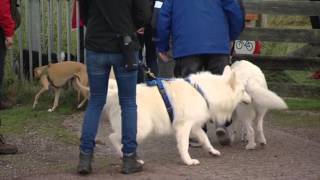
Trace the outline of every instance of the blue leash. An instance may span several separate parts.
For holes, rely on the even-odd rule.
[[[163,78],[154,78],[154,79],[147,81],[146,85],[147,84],[149,86],[157,86],[158,89],[164,102],[166,108],[171,122],[172,123],[174,118],[173,113],[173,109],[171,103],[167,94],[164,86],[162,81],[165,80],[167,81],[171,79]]]

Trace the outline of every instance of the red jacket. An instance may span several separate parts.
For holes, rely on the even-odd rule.
[[[77,28],[77,24],[76,19],[77,21],[76,10],[76,0],[74,0],[73,6],[72,19],[72,29],[76,29]],[[79,23],[80,27],[82,27],[84,26],[84,23],[82,19],[80,17],[80,25]],[[80,6],[79,8],[79,14],[80,12]]]
[[[16,26],[14,21],[11,15],[10,0],[0,0],[0,28],[3,30],[5,37],[10,37],[14,35],[15,26]]]

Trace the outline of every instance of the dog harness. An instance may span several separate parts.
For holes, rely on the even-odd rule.
[[[162,98],[168,113],[171,123],[173,122],[174,117],[173,113],[173,109],[170,101],[164,86],[162,81],[165,80],[169,80],[171,79],[157,78],[152,79],[154,80],[150,80],[145,83],[149,86],[157,86],[157,87]]]
[[[185,78],[185,82],[186,81],[199,92],[204,99],[206,103],[208,108],[209,108],[209,103],[204,93],[204,92],[198,84],[194,83],[192,83],[190,78]]]

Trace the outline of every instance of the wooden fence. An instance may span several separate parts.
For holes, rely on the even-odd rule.
[[[285,28],[249,27],[244,30],[239,39],[242,40],[249,40],[267,42],[265,41],[274,42],[301,43],[306,43],[319,48],[319,54],[320,52],[320,29],[291,29]],[[259,1],[244,0],[244,5],[247,13],[265,14],[279,16],[277,15],[298,16],[320,16],[320,1],[267,1],[263,0]],[[251,55],[235,55],[233,60],[242,59],[246,59],[254,63],[265,70],[320,70],[320,57],[286,56],[273,56]],[[283,96],[314,97],[320,97],[320,86],[309,86],[286,83],[269,83],[270,88],[274,90]]]

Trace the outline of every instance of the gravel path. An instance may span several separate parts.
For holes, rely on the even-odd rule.
[[[119,172],[121,161],[115,157],[115,153],[107,140],[106,145],[97,145],[93,174],[86,177],[80,177],[75,173],[75,169],[78,159],[78,145],[67,145],[63,143],[54,141],[49,138],[42,138],[32,133],[28,133],[24,139],[18,138],[11,139],[19,145],[20,153],[13,156],[0,156],[0,179],[54,180],[103,179],[117,179],[162,180],[181,179],[185,180],[198,179],[221,179],[225,180],[230,179],[277,179],[292,180],[297,179],[310,180],[308,179],[320,180],[320,133],[319,129],[307,129],[309,136],[304,136],[300,129],[297,134],[297,130],[283,129],[273,127],[266,122],[265,132],[268,143],[266,147],[250,151],[244,150],[244,144],[237,143],[231,147],[221,147],[215,142],[215,138],[212,132],[209,132],[210,139],[212,139],[214,146],[222,152],[222,157],[213,157],[199,148],[193,148],[190,150],[191,156],[200,160],[200,165],[190,167],[183,165],[178,154],[174,138],[170,136],[166,137],[151,138],[139,147],[139,153],[146,163],[144,172],[128,176],[122,175]],[[64,126],[76,133],[79,133],[82,114],[77,114],[65,121]],[[98,139],[107,135],[110,129],[109,124],[104,124]]]

